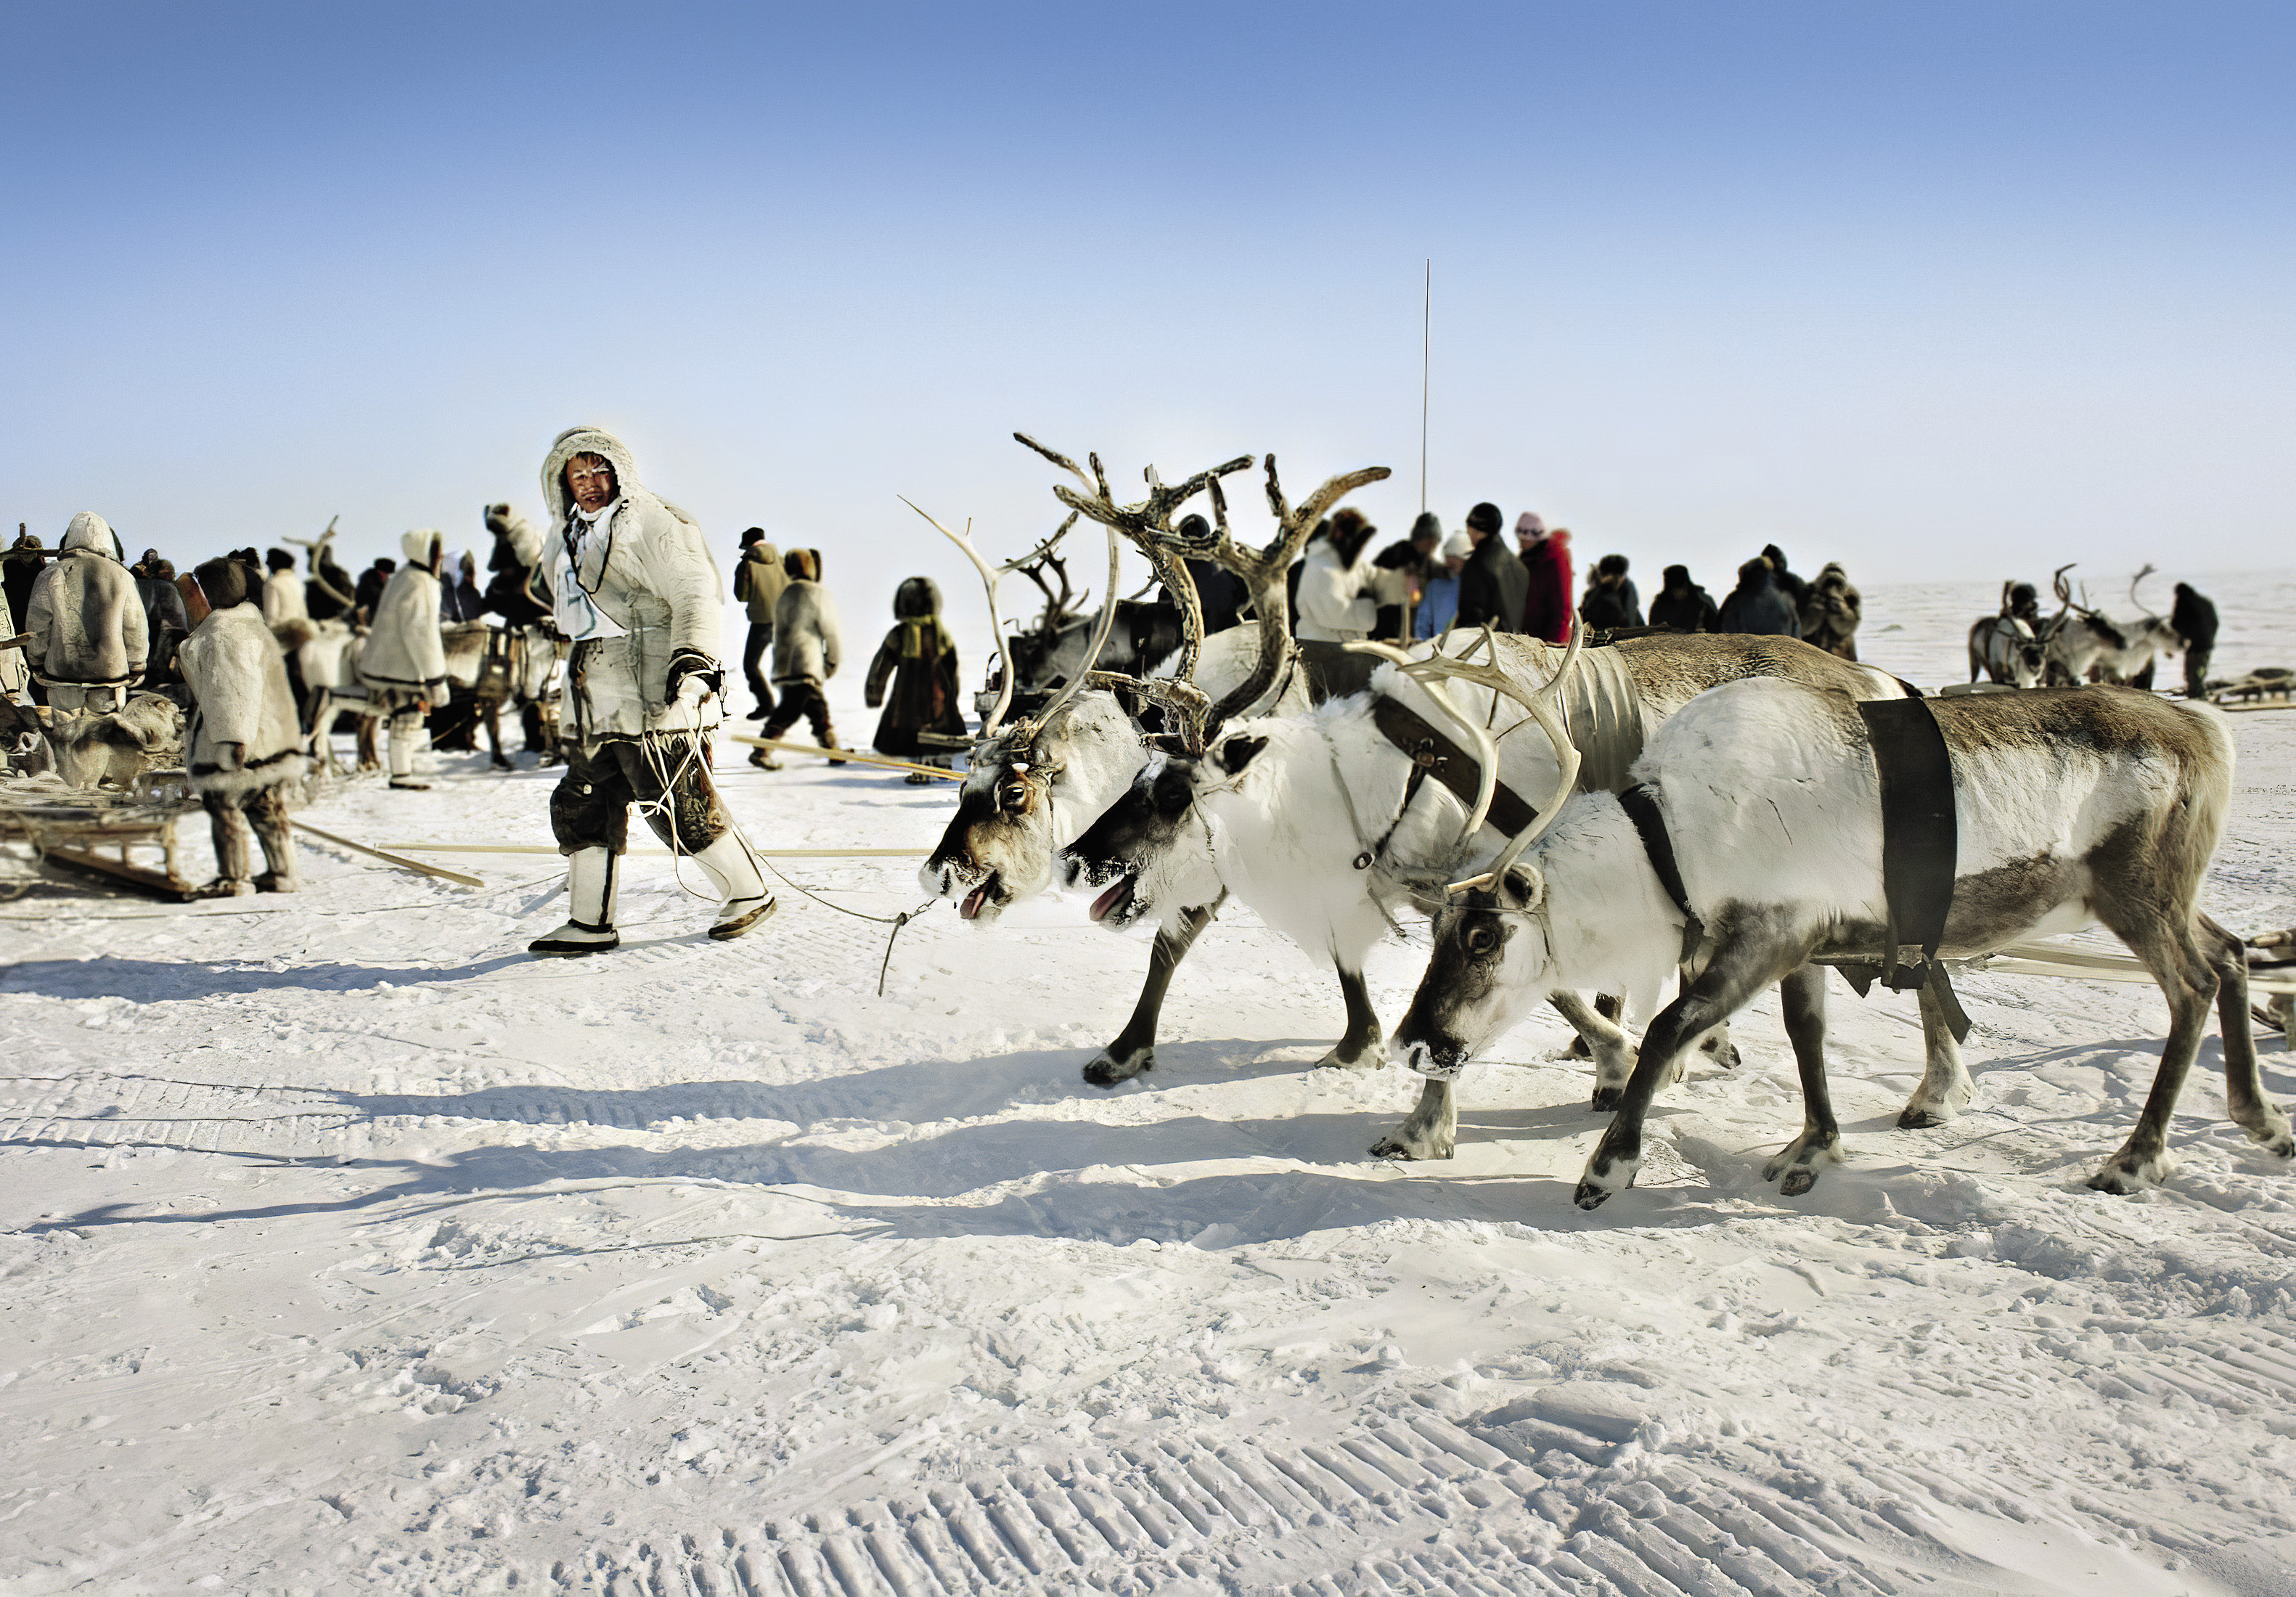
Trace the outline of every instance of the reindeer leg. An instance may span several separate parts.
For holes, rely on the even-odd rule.
[[[1594,1009],[1596,1014],[1614,1030],[1624,1011],[1624,998],[1599,993],[1595,999]],[[1592,1060],[1595,1054],[1587,1034],[1576,1030],[1574,1022],[1574,1036],[1562,1057]],[[1622,1085],[1627,1070],[1621,1069],[1615,1079]],[[1596,1108],[1608,1107],[1598,1103]]]
[[[1955,1118],[1974,1100],[1974,1083],[1967,1072],[1959,1045],[1947,1022],[1942,1003],[1926,982],[1918,989],[1918,1003],[1923,1034],[1925,1067],[1923,1077],[1901,1112],[1898,1124],[1901,1129],[1922,1129],[1943,1126]]]
[[[2204,1035],[2209,1011],[2221,985],[2218,973],[2194,942],[2189,927],[2133,926],[2125,930],[2108,922],[2159,980],[2171,1013],[2161,1065],[2137,1122],[2126,1143],[2086,1183],[2092,1189],[2120,1195],[2131,1194],[2165,1179],[2174,1167],[2166,1152],[2166,1133],[2178,1097]]]
[[[1341,1041],[1316,1064],[1318,1068],[1354,1069],[1366,1068],[1384,1061],[1384,1033],[1370,1002],[1366,985],[1360,970],[1350,970],[1335,961],[1335,968],[1341,987],[1347,1017],[1347,1028]]]
[[[2202,949],[2218,978],[2218,1010],[2225,1066],[2228,1117],[2259,1143],[2283,1159],[2296,1155],[2296,1139],[2285,1113],[2266,1095],[2262,1086],[2253,1033],[2250,1020],[2245,950],[2240,939],[2206,916],[2199,916]]]
[[[1369,1148],[1371,1157],[1416,1159],[1444,1159],[1453,1157],[1456,1144],[1456,1081],[1430,1078],[1423,1080],[1421,1099],[1404,1122]]]
[[[1788,1198],[1803,1195],[1816,1184],[1820,1163],[1841,1163],[1839,1127],[1832,1109],[1824,1056],[1825,971],[1823,966],[1803,965],[1779,983],[1784,1024],[1795,1053],[1805,1106],[1803,1134],[1763,1167],[1765,1180],[1782,1179],[1781,1193]]]
[[[1653,1020],[1644,1036],[1635,1069],[1622,1094],[1618,1112],[1597,1142],[1574,1192],[1574,1202],[1582,1209],[1595,1209],[1618,1192],[1631,1185],[1641,1159],[1643,1123],[1656,1093],[1671,1074],[1685,1044],[1739,1010],[1775,975],[1775,951],[1749,939],[1724,940],[1687,989]]]
[[[1572,1028],[1595,1061],[1595,1079],[1591,1108],[1595,1113],[1614,1109],[1635,1064],[1633,1044],[1613,1019],[1617,1010],[1604,1011],[1603,997],[1591,1006],[1573,992],[1559,991],[1549,995],[1549,1003]]]
[[[1228,896],[1224,889],[1211,905],[1183,908],[1176,924],[1160,927],[1154,940],[1148,971],[1132,1015],[1117,1038],[1083,1069],[1083,1079],[1089,1085],[1110,1088],[1153,1069],[1154,1044],[1161,1004],[1174,972]]]

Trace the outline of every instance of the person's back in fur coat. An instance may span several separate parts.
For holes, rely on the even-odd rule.
[[[304,771],[303,739],[283,653],[258,602],[250,569],[234,559],[205,561],[194,573],[201,600],[209,608],[177,650],[178,665],[195,700],[185,744],[188,782],[209,815],[219,874],[201,892],[208,897],[295,889],[299,884],[297,861],[285,813],[283,788]],[[250,825],[265,855],[266,872],[250,877]]]
[[[62,542],[60,557],[33,583],[24,627],[33,636],[27,647],[32,669],[47,687],[49,702],[58,713],[107,712],[123,706],[129,685],[143,676],[149,656],[149,627],[141,598],[117,536],[102,518],[83,511],[74,516]]]
[[[871,708],[884,706],[873,744],[881,754],[905,758],[946,752],[920,744],[918,733],[931,732],[961,737],[967,731],[960,706],[959,667],[955,643],[939,617],[940,595],[936,584],[926,577],[911,577],[900,584],[892,606],[897,621],[871,662],[865,687],[865,702]]]
[[[439,567],[443,560],[443,534],[423,528],[405,534],[401,542],[406,562],[392,572],[374,606],[370,629],[360,651],[358,669],[374,713],[389,717],[389,776],[392,787],[422,791],[428,785],[413,779],[412,759],[415,733],[428,709],[445,706],[451,697],[440,622]]]
[[[789,580],[775,605],[772,681],[779,700],[760,732],[767,739],[780,740],[801,717],[808,721],[816,743],[824,749],[838,749],[824,689],[840,662],[841,639],[836,606],[819,579],[818,555],[812,549],[792,548],[783,554],[783,567]],[[750,762],[764,770],[780,767],[767,749],[756,749]]]

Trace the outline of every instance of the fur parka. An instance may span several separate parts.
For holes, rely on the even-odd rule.
[[[74,515],[62,543],[62,556],[42,571],[33,586],[24,627],[33,636],[27,649],[33,669],[44,683],[122,686],[144,673],[149,651],[149,628],[142,600],[116,535],[102,517],[85,512]]]
[[[1295,599],[1295,636],[1301,642],[1348,642],[1367,638],[1376,619],[1379,603],[1387,600],[1382,586],[1400,580],[1399,574],[1378,567],[1361,554],[1350,563],[1330,537],[1320,537],[1308,547]]]
[[[30,675],[23,649],[0,649],[0,695],[12,699],[25,693]],[[0,589],[0,638],[12,638],[17,635],[17,630],[4,589]]]
[[[622,634],[582,643],[579,667],[568,672],[561,702],[562,726],[588,744],[602,737],[632,737],[660,731],[706,731],[722,719],[722,693],[696,705],[674,697],[668,684],[672,661],[681,655],[698,656],[709,670],[722,670],[718,658],[723,623],[722,579],[699,526],[685,513],[641,486],[627,449],[611,434],[587,427],[568,430],[555,439],[541,469],[542,490],[551,518],[543,553],[551,591],[563,609],[577,599],[593,607]],[[605,458],[614,469],[618,497],[610,520],[586,543],[578,568],[572,562],[569,533],[576,505],[562,477],[567,462],[584,452]]]
[[[360,677],[371,688],[419,693],[437,708],[448,701],[447,668],[440,628],[439,585],[433,569],[441,556],[443,535],[434,530],[417,530],[402,536],[403,563],[391,575],[380,598],[360,655]]]
[[[772,681],[775,684],[805,682],[821,686],[835,672],[842,651],[838,614],[832,600],[816,579],[808,552],[792,548],[783,558],[791,577],[775,604]]]
[[[266,623],[275,627],[290,620],[306,620],[309,618],[305,580],[291,567],[272,571],[264,581],[261,596],[261,609]]]
[[[245,602],[210,610],[179,647],[178,666],[195,699],[185,749],[191,790],[201,794],[244,792],[298,778],[304,770],[299,724],[280,645],[255,602]],[[222,745],[240,744],[244,758],[226,760]]]

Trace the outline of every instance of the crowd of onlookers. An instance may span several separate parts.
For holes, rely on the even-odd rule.
[[[1447,536],[1436,513],[1421,512],[1406,537],[1370,553],[1375,530],[1357,511],[1342,510],[1317,531],[1300,568],[1292,613],[1301,643],[1338,645],[1364,637],[1399,642],[1436,637],[1451,627],[1483,627],[1563,643],[1574,625],[1609,635],[1638,628],[1792,636],[1854,660],[1861,598],[1839,563],[1828,563],[1814,580],[1797,575],[1775,543],[1738,568],[1736,586],[1717,602],[1682,564],[1668,566],[1646,611],[1627,555],[1605,553],[1587,572],[1584,586],[1574,594],[1571,534],[1526,511],[1515,519],[1512,551],[1505,544],[1501,510],[1486,501],[1469,511],[1463,530]]]

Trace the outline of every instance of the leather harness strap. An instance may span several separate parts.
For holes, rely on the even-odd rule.
[[[1935,965],[1954,897],[1957,859],[1957,831],[1951,757],[1929,702],[1918,698],[1864,701],[1857,706],[1868,732],[1878,777],[1882,814],[1883,881],[1887,915],[1881,981],[1894,989],[1919,987],[1927,977],[1921,965]],[[1918,949],[1918,962],[1907,956]]]
[[[1653,870],[1668,895],[1685,917],[1682,962],[1688,963],[1694,955],[1704,932],[1702,922],[1690,905],[1673,847],[1652,787],[1638,782],[1618,794],[1621,807],[1636,830]]]
[[[1414,762],[1401,808],[1406,810],[1424,778],[1431,774],[1464,804],[1472,808],[1480,790],[1480,761],[1419,715],[1393,699],[1381,694],[1374,699],[1374,723],[1378,731]],[[1508,835],[1519,833],[1536,821],[1538,813],[1503,782],[1497,784],[1488,815],[1489,823]]]

